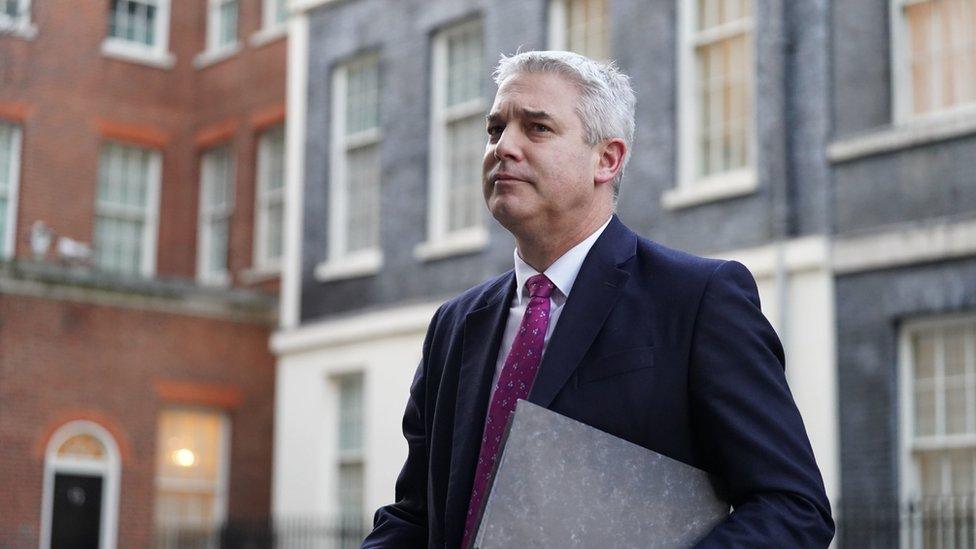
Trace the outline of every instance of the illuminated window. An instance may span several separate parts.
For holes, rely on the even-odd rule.
[[[892,0],[891,8],[893,13],[894,89],[897,119],[902,120],[929,114],[949,111],[960,107],[976,105],[976,42],[972,38],[976,32],[976,0]]]
[[[161,161],[159,153],[141,148],[113,143],[106,143],[102,148],[99,166],[99,177],[95,208],[94,241],[95,263],[101,270],[129,275],[153,276],[155,269],[155,252]]]
[[[216,539],[218,528],[226,520],[229,435],[229,419],[220,412],[195,409],[167,409],[159,415],[157,436],[155,526],[156,548],[174,548],[194,544],[205,547],[207,543]]]
[[[550,21],[550,49],[572,51],[594,59],[607,60],[610,55],[610,31],[609,0],[551,0],[549,13]]]
[[[231,215],[234,207],[234,170],[232,150],[230,146],[222,146],[205,152],[202,156],[201,167],[200,203],[198,230],[198,251],[197,266],[198,278],[202,283],[222,285],[229,282],[228,259]]]

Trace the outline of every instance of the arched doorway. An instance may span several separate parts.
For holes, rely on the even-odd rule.
[[[115,440],[107,430],[93,421],[77,420],[63,425],[52,436],[47,446],[44,471],[40,549],[116,549],[120,471],[120,455]]]

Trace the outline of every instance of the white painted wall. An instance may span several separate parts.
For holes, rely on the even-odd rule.
[[[829,264],[829,243],[825,237],[816,236],[745,250],[732,251],[718,256],[740,261],[750,269],[756,278],[763,310],[783,342],[786,355],[786,374],[789,385],[801,414],[823,477],[828,497],[835,502],[840,495],[838,410],[836,364],[836,326],[834,304],[833,276]]]
[[[364,518],[370,518],[377,507],[393,501],[395,479],[407,455],[407,446],[401,432],[401,422],[413,376],[420,359],[427,323],[437,307],[430,304],[361,315],[347,319],[304,326],[294,330],[278,332],[272,339],[272,348],[278,354],[272,506],[275,516],[336,516],[337,437],[338,418],[336,376],[356,372],[364,374],[364,453],[365,457]]]

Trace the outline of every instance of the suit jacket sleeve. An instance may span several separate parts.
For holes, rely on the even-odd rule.
[[[430,343],[437,317],[436,313],[428,329],[423,349],[423,355],[412,382],[402,425],[403,434],[408,444],[408,456],[395,485],[396,502],[378,509],[374,516],[373,529],[361,545],[363,549],[398,547],[402,548],[424,548],[428,546],[428,516],[427,503],[428,457],[425,415],[426,379]]]
[[[738,262],[725,262],[712,273],[701,301],[692,342],[689,381],[692,420],[697,444],[707,469],[724,479],[734,511],[700,542],[698,547],[827,547],[833,535],[834,527],[822,480],[800,416],[786,382],[782,347],[773,329],[761,312],[756,286],[750,272]]]

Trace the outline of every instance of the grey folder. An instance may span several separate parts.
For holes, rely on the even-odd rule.
[[[517,405],[473,546],[482,549],[523,548],[669,548],[690,547],[728,515],[729,505],[720,499],[705,472],[525,401],[519,401]]]

